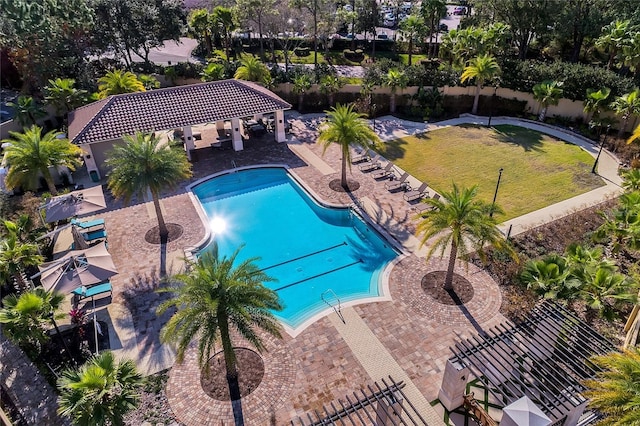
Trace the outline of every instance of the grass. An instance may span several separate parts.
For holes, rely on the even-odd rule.
[[[380,153],[417,178],[428,183],[436,192],[449,191],[453,182],[464,187],[478,185],[478,197],[487,202],[492,202],[500,167],[504,168],[496,204],[504,208],[505,214],[497,217],[499,221],[508,220],[589,191],[603,185],[603,180],[590,172],[594,159],[579,147],[538,132],[516,126],[504,125],[491,129],[470,125],[462,125],[438,130],[386,143]]]

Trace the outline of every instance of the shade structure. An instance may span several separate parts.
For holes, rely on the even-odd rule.
[[[503,408],[503,419],[501,424],[523,426],[547,426],[551,424],[551,420],[545,414],[533,401],[526,396],[524,396],[511,404]]]
[[[88,286],[102,282],[117,274],[117,270],[110,255],[107,250],[104,242],[84,250],[77,250],[71,251],[60,259],[39,266],[41,282],[43,286],[46,290],[55,290],[64,293],[68,293],[81,286]]]
[[[46,222],[54,222],[76,216],[80,216],[95,212],[106,208],[106,203],[102,187],[98,185],[93,187],[71,192],[67,194],[51,198],[45,205],[41,207],[45,213],[45,218]]]

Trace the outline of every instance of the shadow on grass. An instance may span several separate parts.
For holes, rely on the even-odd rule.
[[[497,136],[497,140],[501,142],[522,147],[524,151],[528,152],[532,151],[541,152],[545,152],[542,148],[544,135],[541,133],[520,127],[509,125],[500,125],[493,128]]]
[[[377,151],[385,158],[390,161],[394,161],[403,158],[406,154],[409,143],[404,139],[396,139],[396,140],[386,143]]]

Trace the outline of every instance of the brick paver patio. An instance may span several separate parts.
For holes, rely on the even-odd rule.
[[[188,183],[165,195],[162,200],[166,222],[180,224],[184,230],[182,237],[164,247],[147,243],[144,234],[157,223],[149,204],[136,204],[126,208],[116,201],[109,200],[110,210],[98,216],[105,218],[109,239],[109,248],[119,272],[113,279],[113,302],[108,308],[112,345],[125,356],[134,357],[145,372],[149,373],[173,366],[171,353],[159,343],[158,333],[168,314],[157,318],[154,310],[166,295],[155,292],[165,271],[174,272],[181,267],[184,248],[197,244],[205,235],[205,229],[185,189]],[[472,265],[468,270],[458,264],[458,272],[474,284],[475,296],[464,308],[441,305],[422,292],[419,280],[428,271],[447,269],[441,260],[435,259],[427,263],[409,252],[391,271],[389,285],[392,301],[356,305],[353,309],[428,401],[436,399],[449,349],[457,335],[466,335],[501,321],[499,288],[486,273]],[[293,338],[286,334],[281,342],[269,339],[269,352],[264,355],[265,376],[259,388],[241,402],[246,425],[284,424],[295,418],[371,384],[373,380],[353,354],[328,317],[324,317]],[[351,176],[362,184],[353,194],[337,193],[328,188],[328,182],[339,177],[340,161],[338,149],[330,149],[322,157],[322,148],[314,143],[314,132],[299,130],[300,144],[335,170],[334,174],[323,174],[294,154],[288,145],[267,141],[247,143],[243,152],[203,150],[197,153],[192,182],[200,178],[232,167],[259,164],[286,164],[315,193],[326,202],[348,205],[365,196],[374,201],[400,227],[413,231],[415,227],[415,214],[399,194],[388,193],[384,185],[353,167]],[[187,425],[233,424],[232,404],[214,400],[202,392],[194,351],[189,351],[183,363],[173,367],[167,389],[168,398],[177,418]],[[299,122],[296,129],[305,129],[307,124]]]

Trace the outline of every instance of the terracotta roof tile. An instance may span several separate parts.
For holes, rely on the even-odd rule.
[[[151,131],[177,128],[192,125],[253,116],[292,108],[289,104],[270,91],[254,83],[237,80],[218,81],[128,94],[114,95],[75,110],[69,117],[69,136],[72,142],[79,145],[102,141],[119,139],[125,134],[132,134],[138,131]]]

